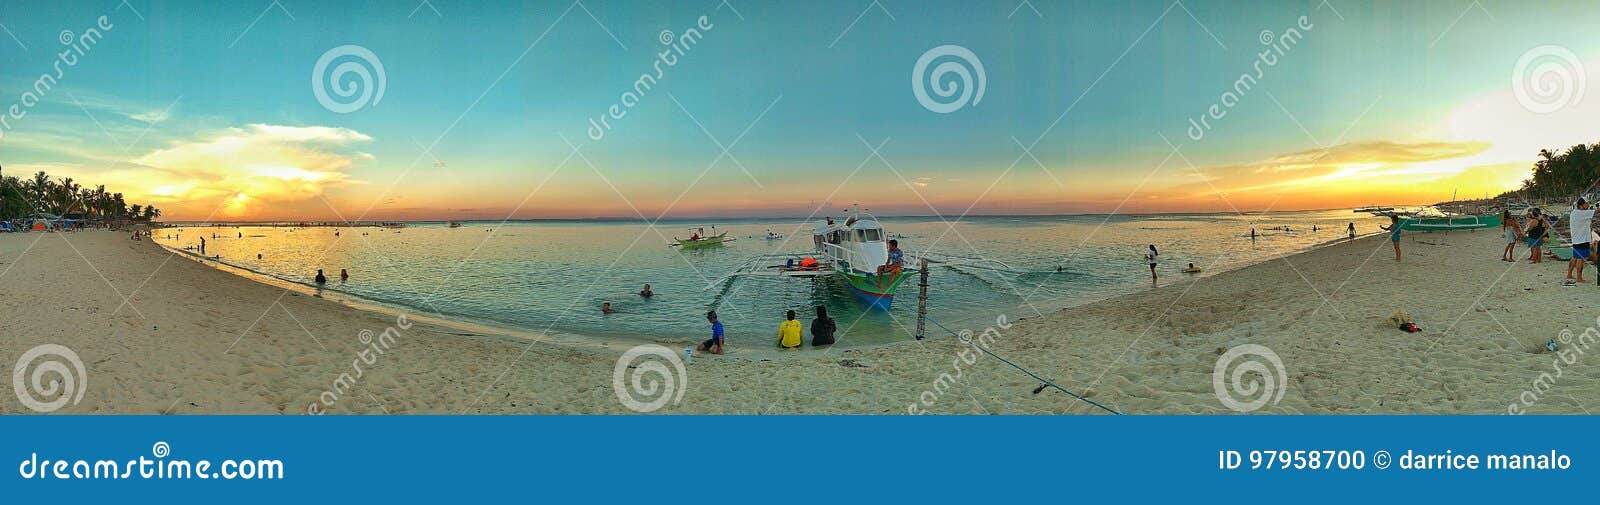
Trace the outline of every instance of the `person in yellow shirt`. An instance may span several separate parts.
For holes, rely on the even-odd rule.
[[[789,349],[793,349],[801,347],[803,341],[801,335],[802,331],[801,324],[796,318],[796,314],[792,309],[786,313],[786,320],[780,324],[778,331],[778,338],[777,343],[780,348]]]

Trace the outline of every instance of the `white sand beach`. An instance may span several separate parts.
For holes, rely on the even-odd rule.
[[[1582,354],[1557,368],[1544,343],[1566,329],[1579,336],[1600,316],[1600,286],[1590,285],[1559,287],[1564,261],[1538,264],[1498,262],[1502,242],[1495,230],[1405,235],[1403,262],[1396,263],[1383,237],[1359,239],[1217,275],[1180,279],[1159,288],[1022,320],[993,339],[991,350],[1067,388],[1127,414],[1226,413],[1211,380],[1220,354],[1240,344],[1260,344],[1281,357],[1287,379],[1281,400],[1268,403],[1256,413],[1506,413],[1509,405],[1532,397],[1529,413],[1587,413],[1600,408],[1600,355]],[[76,351],[86,367],[83,399],[56,412],[108,414],[305,413],[369,345],[358,337],[363,330],[381,334],[396,317],[238,277],[117,232],[0,234],[0,359],[8,377],[17,358],[40,344],[59,344]],[[1051,389],[1034,394],[1038,382],[988,356],[962,363],[964,344],[930,328],[930,340],[857,350],[819,350],[786,355],[770,350],[734,349],[726,356],[694,356],[681,402],[656,413],[960,413],[1091,414],[1104,412]],[[612,391],[613,370],[622,348],[534,339],[421,320],[398,336],[328,408],[329,413],[631,413]],[[1423,332],[1400,332],[1386,320],[1396,309],[1408,312]],[[32,413],[14,394],[0,399],[2,413]],[[933,391],[940,374],[957,372],[953,386]],[[1526,395],[1543,372],[1552,375],[1532,396]],[[680,352],[688,341],[660,342]]]

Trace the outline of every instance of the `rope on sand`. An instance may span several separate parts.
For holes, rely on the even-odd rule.
[[[1122,413],[1105,406],[1095,401],[1068,390],[1043,377],[1028,370],[1019,365],[980,346],[973,345],[974,348],[1016,369],[1048,386],[1079,400],[1116,415],[1122,415]],[[951,330],[932,318],[926,319],[959,339],[960,335],[956,332]]]

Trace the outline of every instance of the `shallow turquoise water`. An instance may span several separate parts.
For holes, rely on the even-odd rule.
[[[218,255],[223,262],[290,281],[309,284],[319,267],[332,279],[325,288],[423,313],[472,320],[537,332],[553,331],[607,338],[704,338],[709,331],[702,314],[715,303],[733,345],[769,345],[786,310],[796,310],[808,326],[815,305],[826,305],[840,326],[842,346],[870,345],[910,339],[916,321],[915,282],[907,282],[890,311],[866,311],[842,282],[826,278],[815,281],[746,278],[725,289],[707,287],[750,257],[775,252],[808,252],[811,225],[798,219],[748,219],[715,223],[739,239],[722,248],[683,252],[666,245],[700,223],[662,222],[653,229],[640,222],[471,222],[453,229],[441,224],[414,224],[402,229],[241,226],[157,229],[156,240],[172,248],[193,247],[205,236],[208,255]],[[1002,313],[1013,319],[1151,287],[1143,256],[1147,243],[1160,248],[1162,284],[1187,279],[1179,270],[1192,261],[1213,274],[1345,237],[1345,223],[1356,222],[1358,234],[1373,233],[1384,220],[1346,210],[1268,213],[1264,215],[1206,214],[1126,216],[968,217],[952,224],[930,217],[882,217],[881,222],[908,249],[999,260],[1022,273],[1005,273],[945,265],[931,270],[929,316],[948,326],[981,326]],[[646,300],[635,294],[644,283],[651,283],[657,296]],[[768,228],[794,238],[790,241],[761,239]],[[609,301],[619,312],[604,316],[598,307]],[[349,269],[350,281],[339,282],[339,269]],[[1260,236],[1253,241],[1247,237],[1253,222]],[[930,325],[929,336],[942,333]]]

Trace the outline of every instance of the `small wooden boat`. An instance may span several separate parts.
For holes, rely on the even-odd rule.
[[[1501,219],[1499,215],[1490,214],[1486,215],[1451,215],[1435,217],[1418,216],[1402,220],[1402,229],[1408,231],[1439,231],[1477,229],[1500,227]]]
[[[668,245],[678,247],[684,250],[691,250],[715,247],[721,247],[727,242],[735,240],[727,237],[727,232],[723,232],[716,235],[705,236],[697,239],[679,239],[675,237],[676,242]]]

